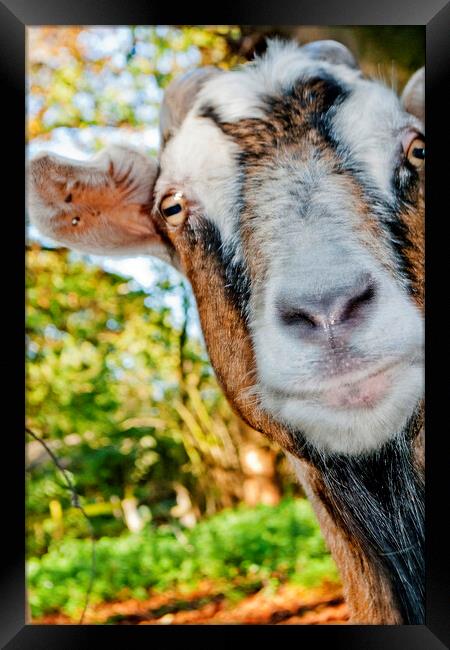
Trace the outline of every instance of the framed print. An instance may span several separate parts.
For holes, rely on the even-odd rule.
[[[445,130],[443,91],[447,84],[449,8],[442,3],[361,7],[350,2],[287,7],[263,2],[254,14],[247,5],[201,25],[196,11],[175,18],[157,6],[62,2],[31,7],[11,0],[0,4],[3,56],[7,169],[18,182],[8,214],[25,211],[27,235],[5,217],[14,283],[25,285],[25,391],[19,396],[21,359],[7,364],[13,417],[8,430],[4,496],[5,542],[1,636],[4,648],[78,648],[118,630],[134,643],[163,642],[174,634],[193,634],[192,641],[218,634],[297,634],[308,643],[317,638],[341,648],[445,648],[449,644],[445,520],[445,457],[436,422],[445,382],[431,391],[427,353],[446,340],[445,319],[429,317],[442,294],[433,289],[432,278],[446,276],[437,242],[446,165],[436,163]],[[22,349],[22,324],[9,328],[7,350]],[[9,280],[11,311],[21,315],[21,291]],[[425,122],[429,164],[425,167]]]

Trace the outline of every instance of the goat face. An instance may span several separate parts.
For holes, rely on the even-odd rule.
[[[391,90],[362,76],[348,51],[334,42],[306,46],[271,44],[265,56],[232,72],[209,70],[184,78],[167,91],[161,125],[164,144],[158,167],[137,153],[110,150],[81,169],[67,183],[69,161],[42,156],[31,163],[30,216],[44,232],[73,247],[92,252],[150,252],[164,256],[186,272],[194,286],[200,267],[192,264],[192,250],[201,248],[203,259],[214,257],[229,298],[249,332],[254,365],[253,398],[269,415],[292,431],[301,431],[305,439],[318,448],[334,452],[358,453],[374,449],[401,432],[416,410],[423,391],[422,259],[423,255],[423,121],[417,109],[410,113]],[[413,79],[404,101],[416,96],[424,78]],[[103,200],[85,196],[91,190]],[[226,389],[230,379],[221,377]]]

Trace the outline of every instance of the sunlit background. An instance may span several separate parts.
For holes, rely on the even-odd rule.
[[[88,523],[73,505],[61,475],[38,442],[27,438],[27,539],[29,602],[34,622],[61,623],[78,621],[92,580],[84,622],[101,623],[341,623],[348,618],[337,573],[322,539],[315,519],[281,452],[244,424],[231,411],[219,389],[206,355],[191,288],[175,270],[153,258],[116,259],[82,255],[62,249],[27,225],[27,426],[46,441],[74,482],[94,531],[96,551],[95,574],[91,572],[92,548]],[[293,37],[303,43],[320,38],[335,38],[346,43],[360,59],[364,72],[401,91],[410,74],[424,63],[424,29],[411,27],[322,28],[237,26],[127,27],[28,27],[27,156],[45,150],[83,160],[111,142],[140,145],[154,156],[159,147],[158,113],[163,91],[173,77],[190,68],[206,64],[229,68],[264,50],[267,36]]]

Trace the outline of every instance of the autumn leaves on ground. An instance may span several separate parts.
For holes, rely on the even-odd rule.
[[[173,592],[155,596],[142,601],[133,599],[102,604],[94,608],[85,617],[84,624],[157,625],[242,624],[253,625],[265,624],[280,625],[291,625],[345,624],[348,620],[347,607],[343,600],[341,588],[334,584],[324,584],[319,588],[307,589],[290,585],[282,586],[276,590],[262,589],[250,594],[235,603],[211,585],[205,585],[191,593]],[[65,615],[49,615],[33,620],[34,624],[73,624],[73,620]]]

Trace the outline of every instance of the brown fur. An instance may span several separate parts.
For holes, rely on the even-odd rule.
[[[423,311],[424,307],[425,271],[424,263],[425,245],[424,239],[425,233],[425,221],[424,217],[425,209],[423,187],[420,188],[418,199],[418,203],[417,207],[407,209],[401,212],[400,218],[407,228],[410,245],[405,249],[404,253],[407,259],[412,272],[413,281],[412,286],[413,292],[412,296],[419,308]]]

